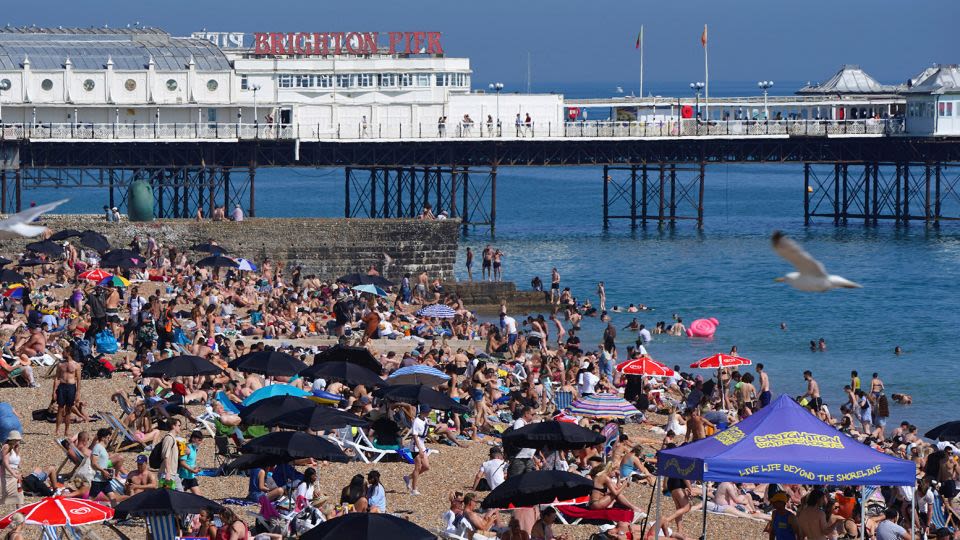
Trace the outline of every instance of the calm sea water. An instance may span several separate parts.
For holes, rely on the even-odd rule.
[[[474,232],[462,241],[461,251],[468,245],[479,251],[488,241],[504,251],[504,277],[525,289],[535,274],[548,282],[551,266],[556,266],[577,297],[595,299],[596,282],[605,281],[609,306],[643,302],[656,310],[637,315],[648,327],[677,313],[687,322],[700,317],[717,317],[721,326],[712,341],[656,336],[648,351],[666,364],[685,366],[700,358],[737,345],[742,355],[765,364],[775,393],[800,394],[804,389],[802,371],[810,368],[821,385],[825,401],[836,411],[851,370],[857,370],[866,385],[872,372],[879,372],[890,392],[909,393],[915,398],[913,406],[892,405],[890,424],[906,418],[924,429],[956,417],[953,405],[960,397],[955,369],[958,358],[956,339],[960,317],[956,284],[960,275],[960,225],[948,224],[936,231],[917,224],[898,228],[893,225],[835,227],[827,220],[803,226],[801,165],[721,165],[708,167],[705,197],[706,221],[702,232],[689,223],[661,229],[653,225],[631,231],[628,223],[617,222],[607,231],[602,230],[602,174],[599,168],[509,168],[499,170],[496,238]],[[343,171],[335,169],[311,170],[264,170],[257,173],[257,215],[342,217]],[[780,228],[799,240],[832,271],[864,284],[864,289],[817,294],[800,293],[772,281],[791,268],[769,248],[769,234]],[[91,189],[70,203],[68,211],[94,212],[105,202],[105,194]],[[597,343],[602,326],[595,320],[585,322],[585,342]],[[26,199],[44,201],[64,194],[40,190],[27,192]],[[829,350],[811,354],[808,342],[823,337]],[[613,314],[614,322],[622,328],[633,315]],[[629,331],[618,332],[623,345],[636,339]],[[456,271],[465,278],[462,252]],[[900,357],[892,353],[898,344],[906,352]]]

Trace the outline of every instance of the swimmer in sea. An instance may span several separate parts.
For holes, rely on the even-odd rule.
[[[781,322],[780,325],[780,329],[784,331],[788,330],[787,329],[787,325],[785,322]]]
[[[640,324],[637,318],[633,318],[631,322],[622,329],[628,329],[632,331],[636,331],[640,329]]]
[[[824,338],[820,338],[818,344],[818,348],[822,353],[822,351],[826,351],[827,349],[826,343]]]
[[[899,346],[895,346],[894,353],[894,354],[898,356],[902,354],[902,348],[898,345]]]
[[[899,404],[904,405],[908,405],[912,404],[912,397],[906,394],[894,393],[892,395],[892,399]]]
[[[812,352],[817,352],[817,345],[816,341],[812,340],[811,340],[809,344],[810,350]]]

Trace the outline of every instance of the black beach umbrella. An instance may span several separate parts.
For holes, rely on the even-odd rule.
[[[110,249],[110,245],[109,242],[105,236],[92,230],[87,230],[82,232],[79,240],[82,245],[89,247],[101,253]]]
[[[295,396],[285,395],[266,398],[245,408],[239,415],[246,424],[262,425],[270,427],[279,427],[287,429],[322,431],[342,428],[348,426],[364,426],[368,423],[356,415],[327,406],[320,405],[309,399]]]
[[[41,241],[28,243],[25,247],[27,250],[34,253],[47,255],[53,257],[59,257],[63,255],[64,249],[62,245],[50,240]]]
[[[202,509],[207,509],[214,513],[222,512],[225,508],[218,503],[201,496],[186,492],[167,489],[148,489],[128,498],[116,506],[115,513],[117,518],[122,519],[128,516],[173,515],[198,514]]]
[[[61,241],[66,240],[72,237],[78,237],[82,234],[80,231],[73,229],[63,229],[52,234],[49,238],[49,240],[57,241]]]
[[[194,266],[199,266],[217,268],[238,268],[239,264],[233,259],[219,255],[211,255],[213,256],[206,257],[198,261]]]
[[[383,368],[379,361],[371,354],[369,350],[363,347],[359,347],[345,346],[337,344],[315,355],[314,360],[314,365],[326,362],[335,361],[344,361],[365,367],[377,374],[382,373]]]
[[[403,518],[383,513],[358,513],[354,512],[340,516],[320,524],[300,536],[301,540],[336,540],[348,538],[352,540],[435,540],[438,535]]]
[[[346,462],[350,459],[337,445],[320,437],[297,431],[284,431],[280,432],[273,432],[250,441],[241,447],[241,452],[283,456],[288,457],[292,460],[300,459],[313,458],[324,461]]]
[[[960,421],[952,421],[940,425],[927,432],[924,436],[932,440],[956,442],[960,441]]]
[[[12,260],[2,257],[0,257],[0,267],[4,266],[13,262]]]
[[[149,377],[157,377],[166,376],[171,377],[205,375],[215,375],[221,373],[222,369],[205,359],[197,356],[187,355],[182,355],[173,357],[153,363],[143,371],[143,375]]]
[[[200,244],[196,244],[190,247],[190,250],[194,251],[221,255],[229,252],[222,246],[216,244],[208,243],[202,243]]]
[[[268,351],[264,350],[246,354],[230,362],[229,368],[246,373],[254,373],[269,376],[294,376],[307,368],[306,364],[291,355],[278,351]]]
[[[122,248],[108,251],[101,256],[101,266],[114,266],[114,263],[129,260],[141,261],[146,257],[131,249]]]
[[[350,274],[344,275],[336,279],[337,282],[347,284],[352,286],[369,284],[378,286],[382,288],[386,288],[395,285],[392,281],[386,279],[380,276],[374,276],[358,273],[354,273]]]
[[[505,445],[509,444],[517,448],[548,448],[558,450],[575,450],[603,443],[605,438],[599,433],[572,423],[553,421],[546,421],[530,424],[505,434],[502,439]]]
[[[9,269],[2,269],[0,272],[0,283],[16,283],[21,282],[25,279],[24,276],[17,272]]]
[[[105,268],[117,268],[127,270],[137,268],[141,269],[147,266],[145,259],[139,258],[121,258],[119,259],[115,258],[108,261],[101,261],[101,266]]]
[[[528,472],[510,477],[487,495],[482,504],[483,508],[507,508],[511,505],[518,507],[529,507],[541,504],[548,504],[558,500],[568,500],[589,495],[593,489],[593,480],[580,475],[564,471],[542,470]]]
[[[448,396],[424,385],[418,384],[416,385],[393,385],[377,389],[373,395],[388,401],[406,403],[432,409],[465,413],[470,412],[468,408],[455,401]]]
[[[228,463],[223,465],[222,470],[224,474],[231,474],[235,472],[284,464],[290,461],[287,457],[274,455],[250,454],[245,454]]]
[[[36,258],[26,258],[18,261],[17,266],[20,267],[30,267],[41,266],[49,264],[52,264],[52,262]]]
[[[328,361],[315,364],[299,372],[301,376],[308,379],[320,379],[341,381],[349,385],[363,385],[369,387],[386,385],[386,382],[375,373],[366,367],[346,361]]]

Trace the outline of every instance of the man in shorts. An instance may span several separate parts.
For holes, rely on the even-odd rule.
[[[51,400],[57,403],[58,408],[54,435],[58,434],[62,422],[64,426],[64,437],[68,436],[73,408],[79,397],[80,383],[80,364],[74,360],[72,347],[65,347],[63,351],[63,358],[57,366],[55,380],[53,387],[53,395]]]
[[[494,249],[488,244],[482,252],[482,280],[492,280],[493,276],[492,271],[492,264]]]
[[[550,293],[551,303],[555,303],[559,306],[560,300],[560,275],[558,270],[554,267],[551,273],[551,288]]]

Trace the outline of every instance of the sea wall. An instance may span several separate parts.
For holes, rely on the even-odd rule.
[[[462,281],[444,283],[445,289],[455,293],[463,300],[466,306],[483,311],[497,310],[502,302],[506,302],[508,309],[535,310],[547,311],[551,308],[547,296],[542,292],[517,290],[515,283],[511,282]]]
[[[44,223],[54,231],[68,228],[80,230],[92,229],[105,235],[115,247],[128,247],[136,234],[145,241],[149,234],[164,244],[186,248],[196,243],[214,240],[225,247],[231,255],[259,261],[267,257],[304,268],[304,273],[329,278],[352,272],[365,271],[372,264],[389,279],[399,280],[405,272],[415,275],[425,270],[431,278],[452,279],[459,238],[459,220],[427,221],[404,219],[249,218],[241,222],[220,222],[173,219],[142,223],[106,223],[103,217],[87,215],[44,216]],[[27,242],[18,240],[2,243],[0,250],[9,254],[23,248]],[[391,266],[385,269],[385,254],[392,258]]]

